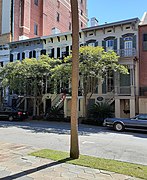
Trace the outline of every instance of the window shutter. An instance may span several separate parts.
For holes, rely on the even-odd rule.
[[[57,48],[57,58],[60,58],[60,48]]]
[[[98,41],[95,42],[95,47],[99,46],[98,45]]]
[[[120,49],[124,49],[124,42],[123,38],[120,38]]]
[[[13,62],[13,54],[10,54],[10,62]]]
[[[66,56],[70,55],[69,54],[69,46],[66,46]]]
[[[137,49],[136,48],[136,35],[134,35],[133,38],[133,48]]]
[[[102,46],[104,49],[105,51],[106,49],[106,41],[102,41]]]
[[[116,52],[117,48],[117,39],[114,39],[114,49]]]
[[[20,60],[20,53],[18,53],[17,56],[17,60]]]
[[[54,48],[52,48],[51,53],[51,58],[54,58]]]

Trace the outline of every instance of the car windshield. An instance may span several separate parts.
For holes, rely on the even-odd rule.
[[[136,116],[131,118],[132,120],[136,119],[141,120],[147,120],[147,114],[141,114]]]

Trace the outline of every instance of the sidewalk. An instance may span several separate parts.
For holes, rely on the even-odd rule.
[[[28,156],[28,153],[38,150],[32,147],[25,145],[21,144],[13,144],[2,142],[0,142],[0,180],[11,180],[15,179],[20,180],[137,180],[137,178],[133,178],[128,176],[122,175],[115,173],[103,171],[75,165],[67,164],[66,164],[62,162],[57,162],[47,159],[40,158],[36,157]]]

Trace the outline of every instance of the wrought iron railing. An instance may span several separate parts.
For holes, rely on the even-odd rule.
[[[133,57],[137,55],[137,52],[135,48],[130,48],[126,49],[119,49],[114,51],[121,57]]]

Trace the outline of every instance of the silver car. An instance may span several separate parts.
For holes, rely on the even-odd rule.
[[[126,129],[132,129],[143,130],[147,130],[147,114],[140,114],[132,118],[107,118],[104,120],[104,124],[103,125],[105,126],[112,127],[115,129],[113,130],[120,131],[124,131]]]

